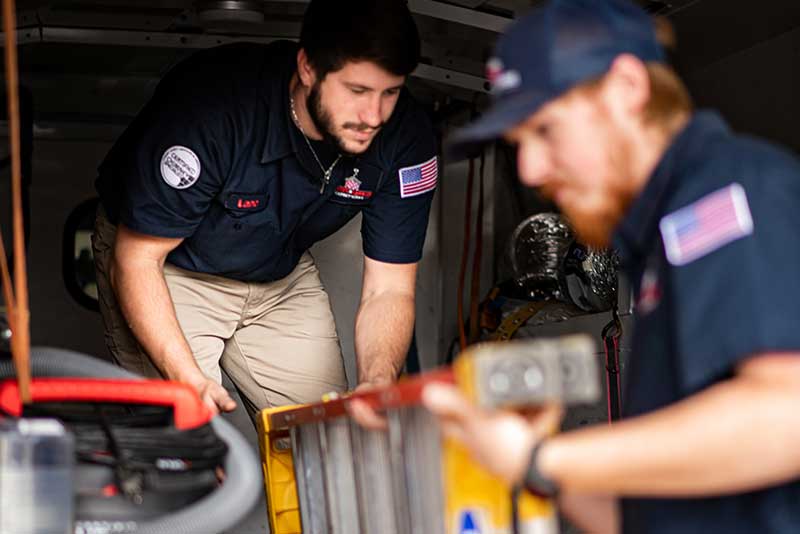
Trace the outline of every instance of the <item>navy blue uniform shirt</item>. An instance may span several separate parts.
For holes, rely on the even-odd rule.
[[[732,133],[716,114],[701,111],[678,135],[617,231],[615,243],[634,283],[637,308],[632,357],[626,382],[624,409],[626,417],[644,414],[676,402],[732,376],[738,364],[750,356],[771,351],[800,351],[800,284],[796,283],[800,264],[800,246],[797,233],[800,228],[800,164],[795,157],[767,143]],[[625,533],[698,533],[779,533],[800,532],[800,480],[775,487],[733,496],[696,499],[624,499],[623,524]]]
[[[296,69],[296,44],[286,41],[268,45],[237,44],[201,51],[176,66],[162,80],[148,104],[120,138],[101,165],[96,186],[110,220],[145,235],[185,239],[166,259],[180,268],[261,283],[288,276],[308,247],[338,230],[359,212],[363,214],[362,232],[364,253],[372,259],[392,263],[413,263],[420,259],[438,172],[437,145],[432,125],[421,107],[403,89],[394,112],[365,153],[355,157],[343,157],[334,168],[330,184],[323,187],[323,173],[290,115],[289,82]],[[321,142],[312,142],[326,169],[335,161],[337,151]]]

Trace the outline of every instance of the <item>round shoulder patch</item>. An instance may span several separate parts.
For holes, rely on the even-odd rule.
[[[200,161],[195,152],[188,148],[181,146],[174,146],[166,150],[161,159],[160,168],[162,177],[167,184],[176,189],[185,189],[190,187],[196,183],[201,173],[201,166]]]

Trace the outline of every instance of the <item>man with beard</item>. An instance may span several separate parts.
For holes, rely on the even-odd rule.
[[[425,404],[440,417],[446,431],[463,441],[493,473],[542,495],[559,496],[562,509],[586,532],[616,532],[645,533],[739,533],[800,531],[800,318],[800,286],[793,281],[800,266],[800,251],[795,234],[800,226],[800,163],[793,155],[770,144],[732,133],[718,114],[707,111],[693,113],[686,88],[665,62],[649,17],[626,0],[554,0],[522,19],[502,37],[489,67],[495,98],[493,109],[452,139],[454,151],[501,136],[517,147],[520,179],[555,201],[572,222],[580,238],[598,248],[614,244],[636,290],[635,326],[631,359],[626,369],[623,421],[549,436],[560,420],[559,408],[551,405],[532,415],[484,411],[473,406],[453,387],[431,386],[424,391]]]
[[[355,334],[359,388],[388,383],[398,376],[410,343],[414,321],[415,279],[438,175],[437,145],[430,121],[404,87],[407,76],[417,67],[420,51],[418,32],[405,2],[314,0],[305,14],[299,46],[285,40],[268,45],[236,44],[199,52],[173,68],[160,83],[155,93],[100,166],[97,187],[102,201],[93,242],[107,343],[116,360],[127,369],[148,376],[159,376],[191,384],[213,411],[230,411],[236,406],[221,384],[221,368],[231,377],[251,415],[262,407],[319,400],[324,393],[346,389],[345,373],[331,308],[308,247],[338,230],[357,214],[363,213],[364,276]]]

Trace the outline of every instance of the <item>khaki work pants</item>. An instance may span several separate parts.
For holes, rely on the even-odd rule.
[[[210,378],[221,384],[221,370],[225,371],[236,387],[251,417],[259,410],[267,407],[318,401],[324,393],[346,390],[346,380],[341,350],[329,301],[312,256],[307,251],[291,274],[281,280],[269,283],[248,283],[217,276],[188,271],[169,264],[165,264],[164,275],[175,309],[177,319],[200,368]],[[92,242],[97,273],[98,295],[105,328],[105,342],[118,364],[130,371],[153,378],[162,376],[132,334],[122,314],[109,280],[117,228],[107,220],[101,205],[98,211]]]

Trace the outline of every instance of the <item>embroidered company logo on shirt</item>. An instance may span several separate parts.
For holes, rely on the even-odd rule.
[[[668,260],[675,266],[685,265],[753,232],[753,222],[744,188],[738,182],[712,193],[690,205],[664,217],[661,221],[660,228]]]
[[[162,177],[167,184],[176,189],[185,189],[191,187],[199,178],[201,171],[201,166],[200,161],[195,152],[186,147],[180,146],[174,146],[165,151],[161,159],[160,166]]]
[[[431,191],[436,188],[438,176],[438,158],[435,156],[429,160],[416,166],[406,167],[399,170],[400,190],[402,198],[417,196]]]
[[[356,200],[365,200],[370,198],[374,193],[370,191],[362,191],[360,190],[362,183],[357,177],[360,172],[358,168],[354,168],[353,175],[345,179],[344,185],[335,188],[334,195],[344,198]]]
[[[644,273],[641,283],[639,292],[639,296],[636,307],[640,314],[645,315],[656,309],[661,301],[662,293],[661,287],[655,269],[648,268]]]

